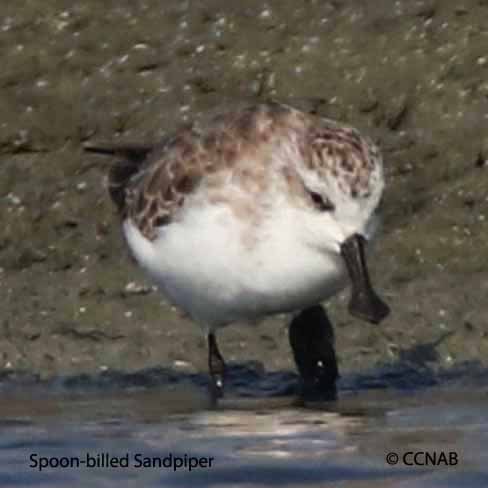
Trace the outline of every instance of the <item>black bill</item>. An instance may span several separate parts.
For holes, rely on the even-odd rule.
[[[355,316],[373,323],[379,323],[390,313],[390,309],[386,303],[380,298],[372,288],[367,268],[364,250],[364,237],[358,234],[354,234],[343,242],[341,246],[341,254],[345,262],[352,284],[352,294],[349,306],[350,313]]]

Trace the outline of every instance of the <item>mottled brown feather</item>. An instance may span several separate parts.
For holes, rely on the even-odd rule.
[[[211,175],[230,169],[232,176],[239,180],[241,187],[253,195],[267,190],[264,155],[281,144],[295,145],[295,151],[306,166],[324,176],[328,173],[338,178],[340,187],[354,198],[369,195],[369,176],[375,165],[376,149],[354,129],[277,103],[266,103],[216,115],[205,121],[184,126],[171,137],[156,146],[137,151],[126,151],[125,160],[115,165],[109,173],[110,194],[123,218],[130,217],[147,239],[155,239],[157,228],[168,224],[175,220],[186,199],[203,181],[213,180],[216,186],[223,181]],[[297,194],[305,193],[297,174],[291,170],[282,173]],[[209,199],[214,202],[228,200],[228,196],[209,190]],[[250,202],[241,202],[235,209],[239,213],[251,211]],[[121,156],[123,152],[113,148],[111,152],[96,151]],[[255,166],[251,167],[241,162],[256,161]]]

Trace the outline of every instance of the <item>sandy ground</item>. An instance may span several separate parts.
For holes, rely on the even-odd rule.
[[[82,142],[106,140],[155,141],[196,113],[237,100],[278,99],[358,127],[378,141],[384,152],[388,182],[382,235],[369,260],[375,284],[394,311],[380,327],[366,324],[347,315],[347,291],[329,304],[330,316],[335,325],[341,369],[357,370],[381,363],[407,362],[415,366],[447,367],[465,360],[488,360],[488,0],[451,1],[371,0],[352,1],[292,0],[230,2],[225,0],[154,0],[132,1],[2,0],[0,25],[0,271],[0,369],[3,375],[21,371],[38,374],[42,378],[111,369],[132,370],[156,366],[169,366],[192,371],[206,370],[206,346],[197,328],[166,304],[127,257],[117,220],[104,187],[104,160],[81,153]],[[292,368],[285,318],[275,318],[256,328],[228,328],[220,335],[221,350],[228,361],[258,360],[268,369]]]

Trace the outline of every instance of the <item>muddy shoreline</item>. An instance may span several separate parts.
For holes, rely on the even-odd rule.
[[[19,371],[42,378],[117,370],[127,372],[160,366],[191,373],[206,371],[206,345],[197,328],[166,303],[129,259],[104,185],[105,165],[100,159],[82,153],[84,141],[156,141],[192,116],[221,104],[274,98],[356,126],[377,140],[384,153],[387,181],[383,228],[369,261],[374,281],[392,307],[393,315],[378,327],[363,323],[347,315],[348,289],[329,304],[330,316],[336,328],[337,351],[342,371],[359,371],[374,366],[402,362],[418,368],[445,369],[466,361],[488,363],[488,70],[488,1],[449,1],[392,2],[252,1],[232,6],[221,0],[193,2],[147,0],[143,3],[47,0],[41,4],[6,0],[0,25],[0,53],[4,64],[0,77],[0,267],[0,373],[3,378]],[[284,316],[250,328],[229,327],[220,334],[221,351],[229,362],[255,361],[270,371],[293,369]]]

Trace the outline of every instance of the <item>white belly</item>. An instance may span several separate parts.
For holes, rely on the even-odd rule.
[[[223,326],[232,322],[254,320],[267,315],[303,309],[333,295],[346,284],[344,267],[340,255],[318,251],[303,244],[292,229],[284,229],[282,233],[264,229],[259,241],[251,244],[245,240],[245,229],[224,210],[216,208],[187,215],[184,220],[161,228],[159,237],[153,242],[146,240],[129,220],[124,223],[124,229],[128,244],[139,263],[148,272],[171,301],[182,309],[207,330]]]

